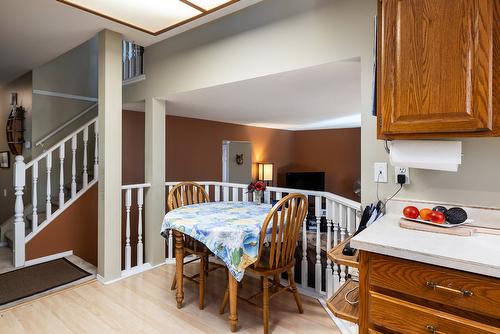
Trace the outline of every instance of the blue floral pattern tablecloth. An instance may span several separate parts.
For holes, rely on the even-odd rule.
[[[257,260],[260,232],[265,219],[272,206],[268,204],[256,204],[252,202],[212,202],[185,206],[169,212],[165,215],[161,230],[162,236],[168,236],[168,229],[174,229],[190,236],[206,245],[212,252],[224,262],[237,281],[241,281],[243,277],[245,268]]]

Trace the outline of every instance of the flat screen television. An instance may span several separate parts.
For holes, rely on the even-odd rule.
[[[286,186],[287,188],[307,190],[320,191],[325,191],[325,172],[290,172],[286,174]]]

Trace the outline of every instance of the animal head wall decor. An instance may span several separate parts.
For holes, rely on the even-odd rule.
[[[244,162],[243,154],[236,154],[236,162],[238,165],[242,165]]]

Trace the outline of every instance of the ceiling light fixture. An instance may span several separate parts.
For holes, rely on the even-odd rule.
[[[239,1],[240,0],[130,0],[57,0],[57,1],[130,27],[155,36],[173,29],[226,7]]]

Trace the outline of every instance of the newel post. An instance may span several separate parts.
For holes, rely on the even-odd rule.
[[[16,156],[14,167],[14,178],[15,198],[14,230],[15,234],[13,252],[14,265],[16,268],[24,266],[25,262],[25,230],[24,211],[23,196],[25,184],[25,165],[23,156]]]

